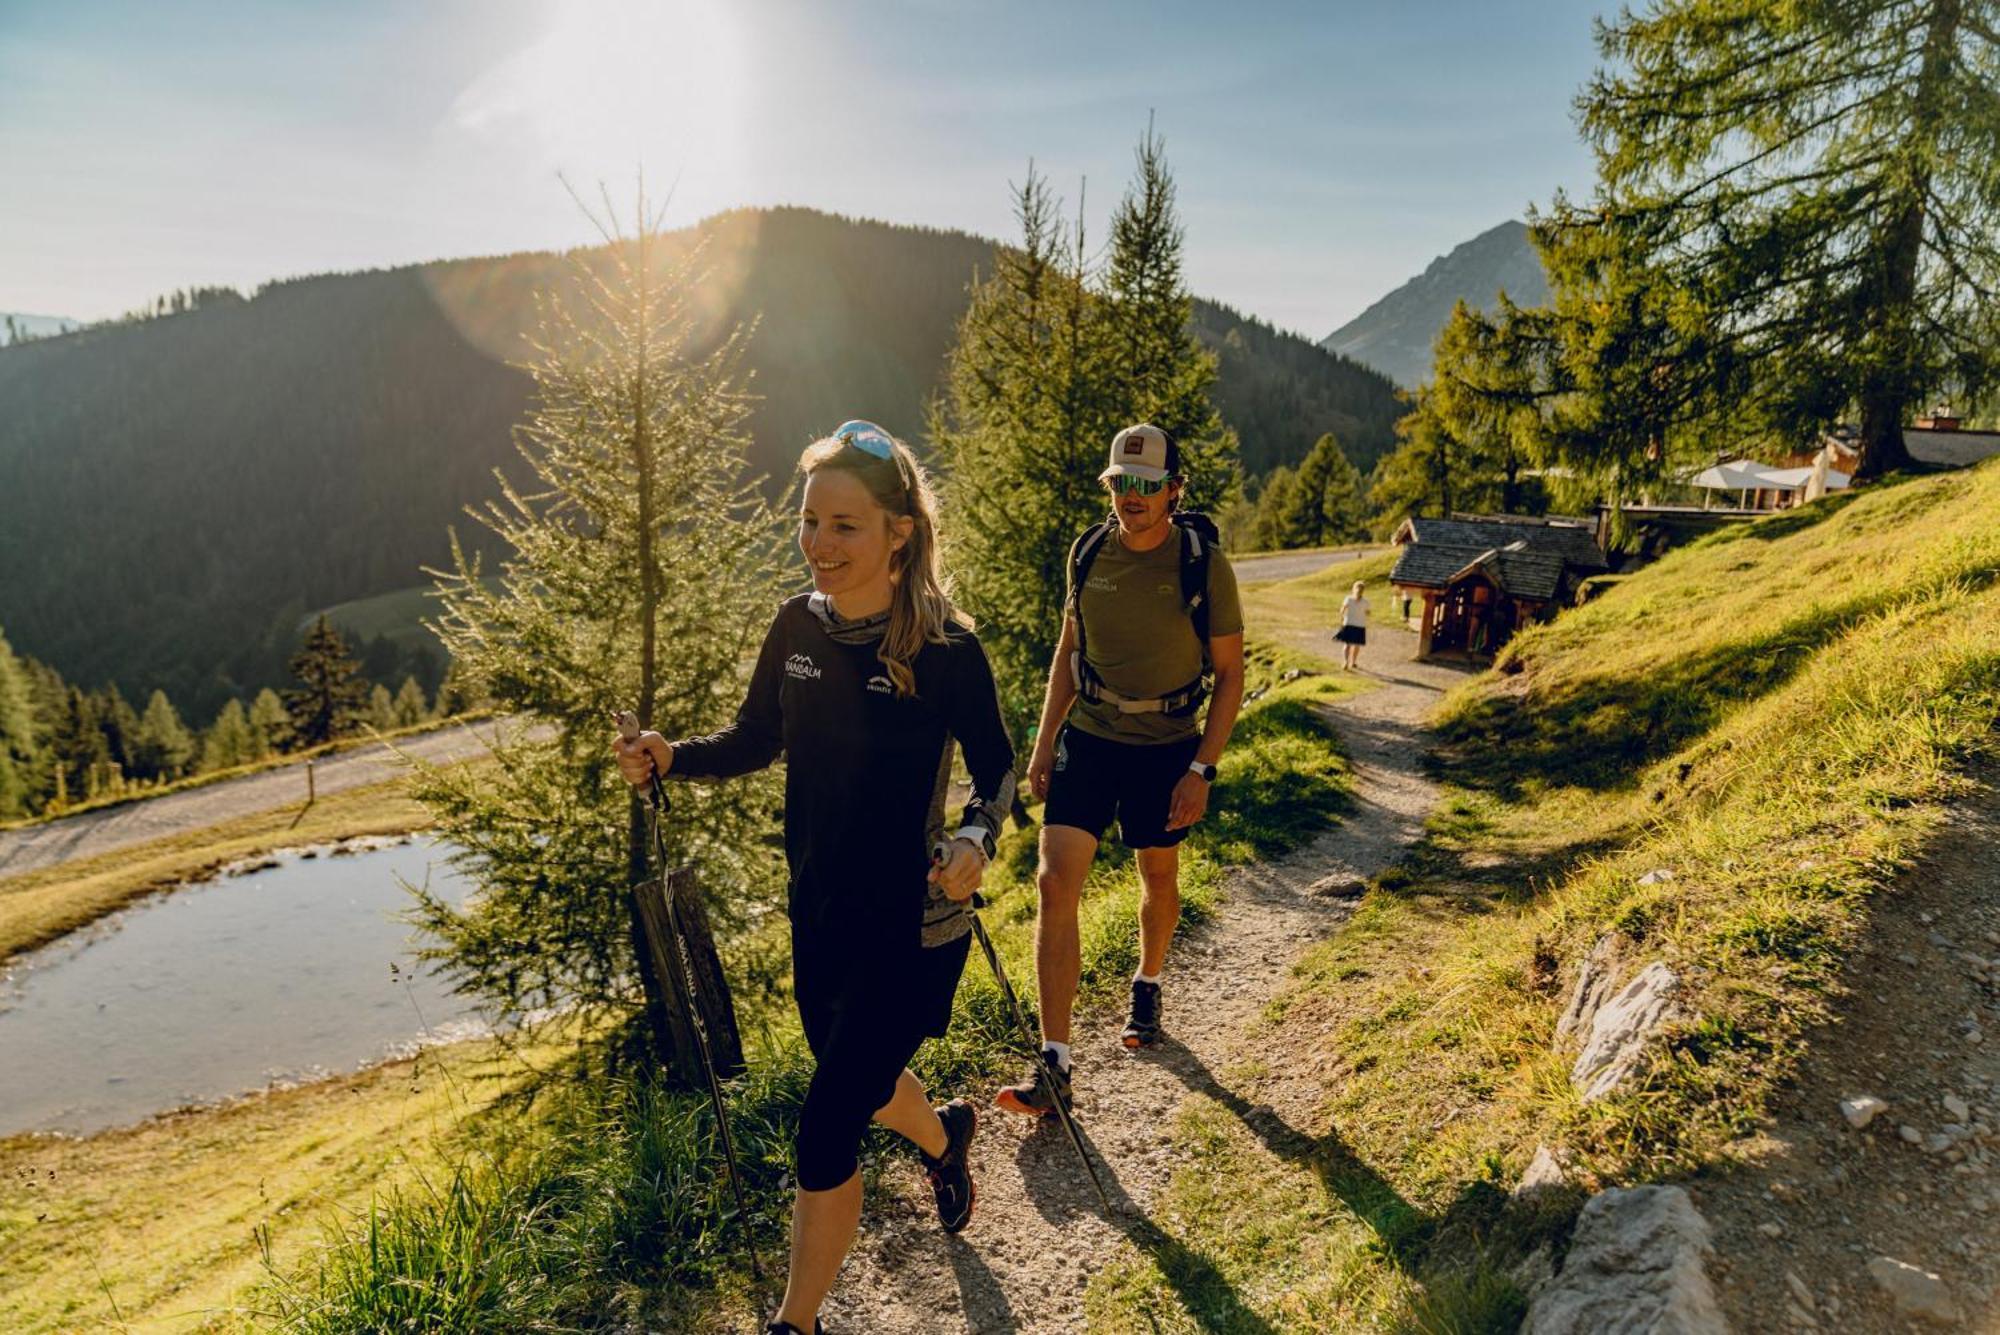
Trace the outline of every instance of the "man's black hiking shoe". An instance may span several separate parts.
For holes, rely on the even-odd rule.
[[[999,1090],[994,1101],[997,1107],[1016,1114],[1049,1118],[1057,1116],[1055,1100],[1059,1097],[1067,1104],[1071,1096],[1071,1073],[1061,1067],[1053,1049],[1044,1049],[1043,1062],[1035,1066],[1026,1080]],[[1044,1075],[1044,1067],[1054,1075],[1055,1086],[1051,1087],[1048,1077]]]
[[[1130,1050],[1154,1044],[1161,1035],[1161,988],[1159,984],[1135,980],[1132,985],[1132,999],[1130,1016],[1122,1034],[1122,1043]]]
[[[969,1152],[977,1121],[975,1109],[963,1099],[955,1099],[936,1110],[948,1137],[944,1153],[936,1159],[920,1151],[927,1178],[934,1193],[941,1225],[947,1233],[958,1233],[970,1222],[977,1192],[970,1173]]]

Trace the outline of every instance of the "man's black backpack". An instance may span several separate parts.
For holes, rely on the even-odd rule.
[[[1180,553],[1179,568],[1183,607],[1202,646],[1202,673],[1192,682],[1157,700],[1131,700],[1109,690],[1089,664],[1084,649],[1084,631],[1080,605],[1085,578],[1099,551],[1117,530],[1116,517],[1108,518],[1082,533],[1071,550],[1069,575],[1070,597],[1067,613],[1075,618],[1078,644],[1072,658],[1072,674],[1080,693],[1088,700],[1110,700],[1125,712],[1162,712],[1174,717],[1194,713],[1208,694],[1212,669],[1209,653],[1210,608],[1207,593],[1211,555],[1219,543],[1219,531],[1210,516],[1198,511],[1175,511],[1169,517],[1177,531]]]

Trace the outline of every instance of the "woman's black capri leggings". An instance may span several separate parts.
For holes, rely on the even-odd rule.
[[[794,949],[794,984],[806,1036],[817,1063],[801,1112],[795,1143],[798,1184],[805,1191],[825,1191],[841,1186],[857,1171],[859,1149],[874,1114],[892,1099],[900,1076],[926,1037],[945,1032],[952,996],[969,949],[969,936],[943,946],[915,950],[897,961],[820,960]]]

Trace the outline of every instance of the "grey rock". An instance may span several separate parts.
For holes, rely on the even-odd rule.
[[[1564,1186],[1567,1179],[1559,1158],[1547,1145],[1540,1145],[1524,1174],[1511,1193],[1515,1199],[1528,1199],[1545,1191]]]
[[[1563,1044],[1587,1032],[1597,1011],[1611,991],[1611,970],[1615,962],[1617,947],[1616,936],[1607,935],[1596,942],[1581,966],[1568,1003],[1555,1031],[1556,1042]]]
[[[1531,1303],[1523,1329],[1529,1335],[1724,1335],[1728,1330],[1704,1268],[1712,1249],[1709,1228],[1683,1189],[1671,1185],[1609,1190],[1592,1198],[1582,1210],[1563,1269]]]
[[[1671,869],[1659,868],[1648,871],[1637,879],[1637,885],[1648,886],[1669,882],[1675,879],[1675,874]]]
[[[1968,1124],[1971,1120],[1970,1107],[1964,1099],[1952,1094],[1945,1094],[1942,1099],[1942,1106],[1955,1122]]]
[[[1639,1066],[1647,1040],[1675,1014],[1675,1001],[1679,988],[1678,980],[1669,966],[1657,961],[1644,967],[1631,981],[1597,1008],[1581,1051],[1571,1071],[1572,1081],[1585,1104],[1606,1096]]]
[[[1848,1125],[1858,1130],[1866,1128],[1876,1116],[1887,1110],[1887,1103],[1874,1095],[1862,1095],[1840,1102],[1840,1110]]]
[[[1963,1316],[1939,1276],[1894,1258],[1879,1255],[1868,1263],[1868,1272],[1880,1288],[1890,1296],[1899,1313],[1944,1325],[1958,1324]]]
[[[1784,1275],[1785,1282],[1793,1297],[1806,1312],[1813,1312],[1817,1310],[1817,1304],[1810,1288],[1795,1271],[1788,1269]]]

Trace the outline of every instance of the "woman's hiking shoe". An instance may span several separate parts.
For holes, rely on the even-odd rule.
[[[1043,1062],[1037,1063],[1026,1080],[999,1090],[995,1098],[996,1106],[1006,1111],[1023,1115],[1045,1117],[1057,1117],[1055,1099],[1060,1098],[1067,1105],[1071,1097],[1070,1072],[1062,1068],[1054,1049],[1044,1049]],[[1045,1072],[1052,1073],[1055,1083],[1052,1087]]]
[[[765,1335],[805,1335],[797,1327],[788,1322],[773,1319],[765,1329]],[[812,1335],[826,1335],[825,1329],[816,1317]]]
[[[947,1145],[942,1155],[935,1159],[920,1151],[926,1174],[934,1194],[941,1225],[947,1233],[960,1232],[972,1218],[976,1190],[970,1173],[969,1152],[977,1121],[976,1110],[964,1099],[955,1099],[936,1109],[947,1135]]]
[[[1152,1045],[1161,1036],[1161,984],[1135,980],[1132,985],[1132,999],[1130,1016],[1122,1034],[1122,1042],[1129,1050]]]

